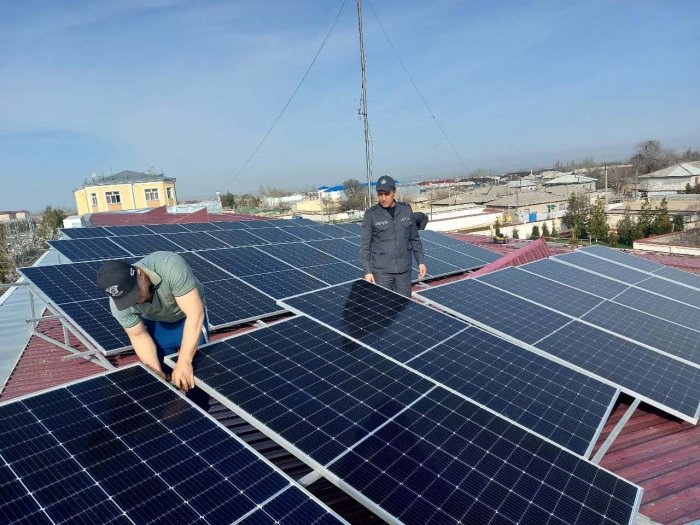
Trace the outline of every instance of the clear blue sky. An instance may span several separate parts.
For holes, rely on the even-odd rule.
[[[94,171],[100,174],[154,168],[176,178],[180,197],[208,197],[216,191],[256,191],[261,183],[294,189],[364,177],[363,127],[358,114],[360,83],[356,6],[349,0],[338,25],[303,86],[266,143],[239,178],[232,180],[297,85],[340,7],[342,0],[275,1],[257,0],[205,0],[25,1],[0,0],[0,209],[40,209],[47,205],[73,206],[72,192]],[[465,169],[444,140],[392,52],[372,11],[373,6],[410,72],[470,170],[487,167],[496,171],[541,166],[587,156],[604,161],[628,157],[638,141],[654,138],[673,148],[700,148],[700,1],[562,1],[364,0],[370,126],[374,142],[374,176],[388,173],[401,180],[463,174]]]

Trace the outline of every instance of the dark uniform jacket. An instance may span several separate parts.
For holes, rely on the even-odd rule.
[[[364,273],[401,273],[412,270],[412,254],[419,265],[424,263],[424,257],[421,243],[411,207],[405,203],[396,202],[395,212],[393,219],[388,211],[378,204],[374,205],[365,212],[360,247],[360,258]]]

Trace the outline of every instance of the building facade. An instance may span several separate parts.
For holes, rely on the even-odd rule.
[[[137,172],[128,170],[106,177],[99,177],[88,180],[80,187],[73,190],[78,215],[83,215],[89,213],[155,208],[163,206],[173,206],[177,204],[175,178],[166,177],[162,174]]]

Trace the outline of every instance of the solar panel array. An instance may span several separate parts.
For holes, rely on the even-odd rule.
[[[591,247],[569,254],[485,275],[478,278],[421,291],[419,295],[464,319],[527,344],[558,359],[563,363],[598,378],[683,419],[696,423],[700,414],[700,333],[697,323],[700,318],[700,309],[692,304],[698,295],[688,284],[672,283],[669,271],[665,276],[656,277],[665,267],[609,248]]]
[[[633,524],[641,499],[641,489],[570,452],[527,431],[413,371],[309,319],[298,317],[205,346],[199,349],[194,362],[198,383],[226,404],[389,522],[412,524],[439,523],[544,523]]]
[[[15,524],[156,523],[325,524],[347,523],[214,420],[139,365],[0,405],[0,522]]]
[[[427,378],[471,399],[581,455],[589,454],[617,397],[616,389],[457,320],[443,313],[382,288],[361,280],[278,301],[281,306],[301,314],[378,352],[422,374]]]

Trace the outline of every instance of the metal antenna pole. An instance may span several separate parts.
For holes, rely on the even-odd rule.
[[[371,156],[369,132],[368,114],[366,92],[366,63],[365,59],[362,17],[362,11],[361,0],[357,0],[358,21],[360,52],[361,76],[361,103],[360,112],[363,117],[364,123],[365,148],[366,152],[366,166],[367,188],[367,208],[371,207],[372,203],[372,196],[371,183],[372,175]]]

